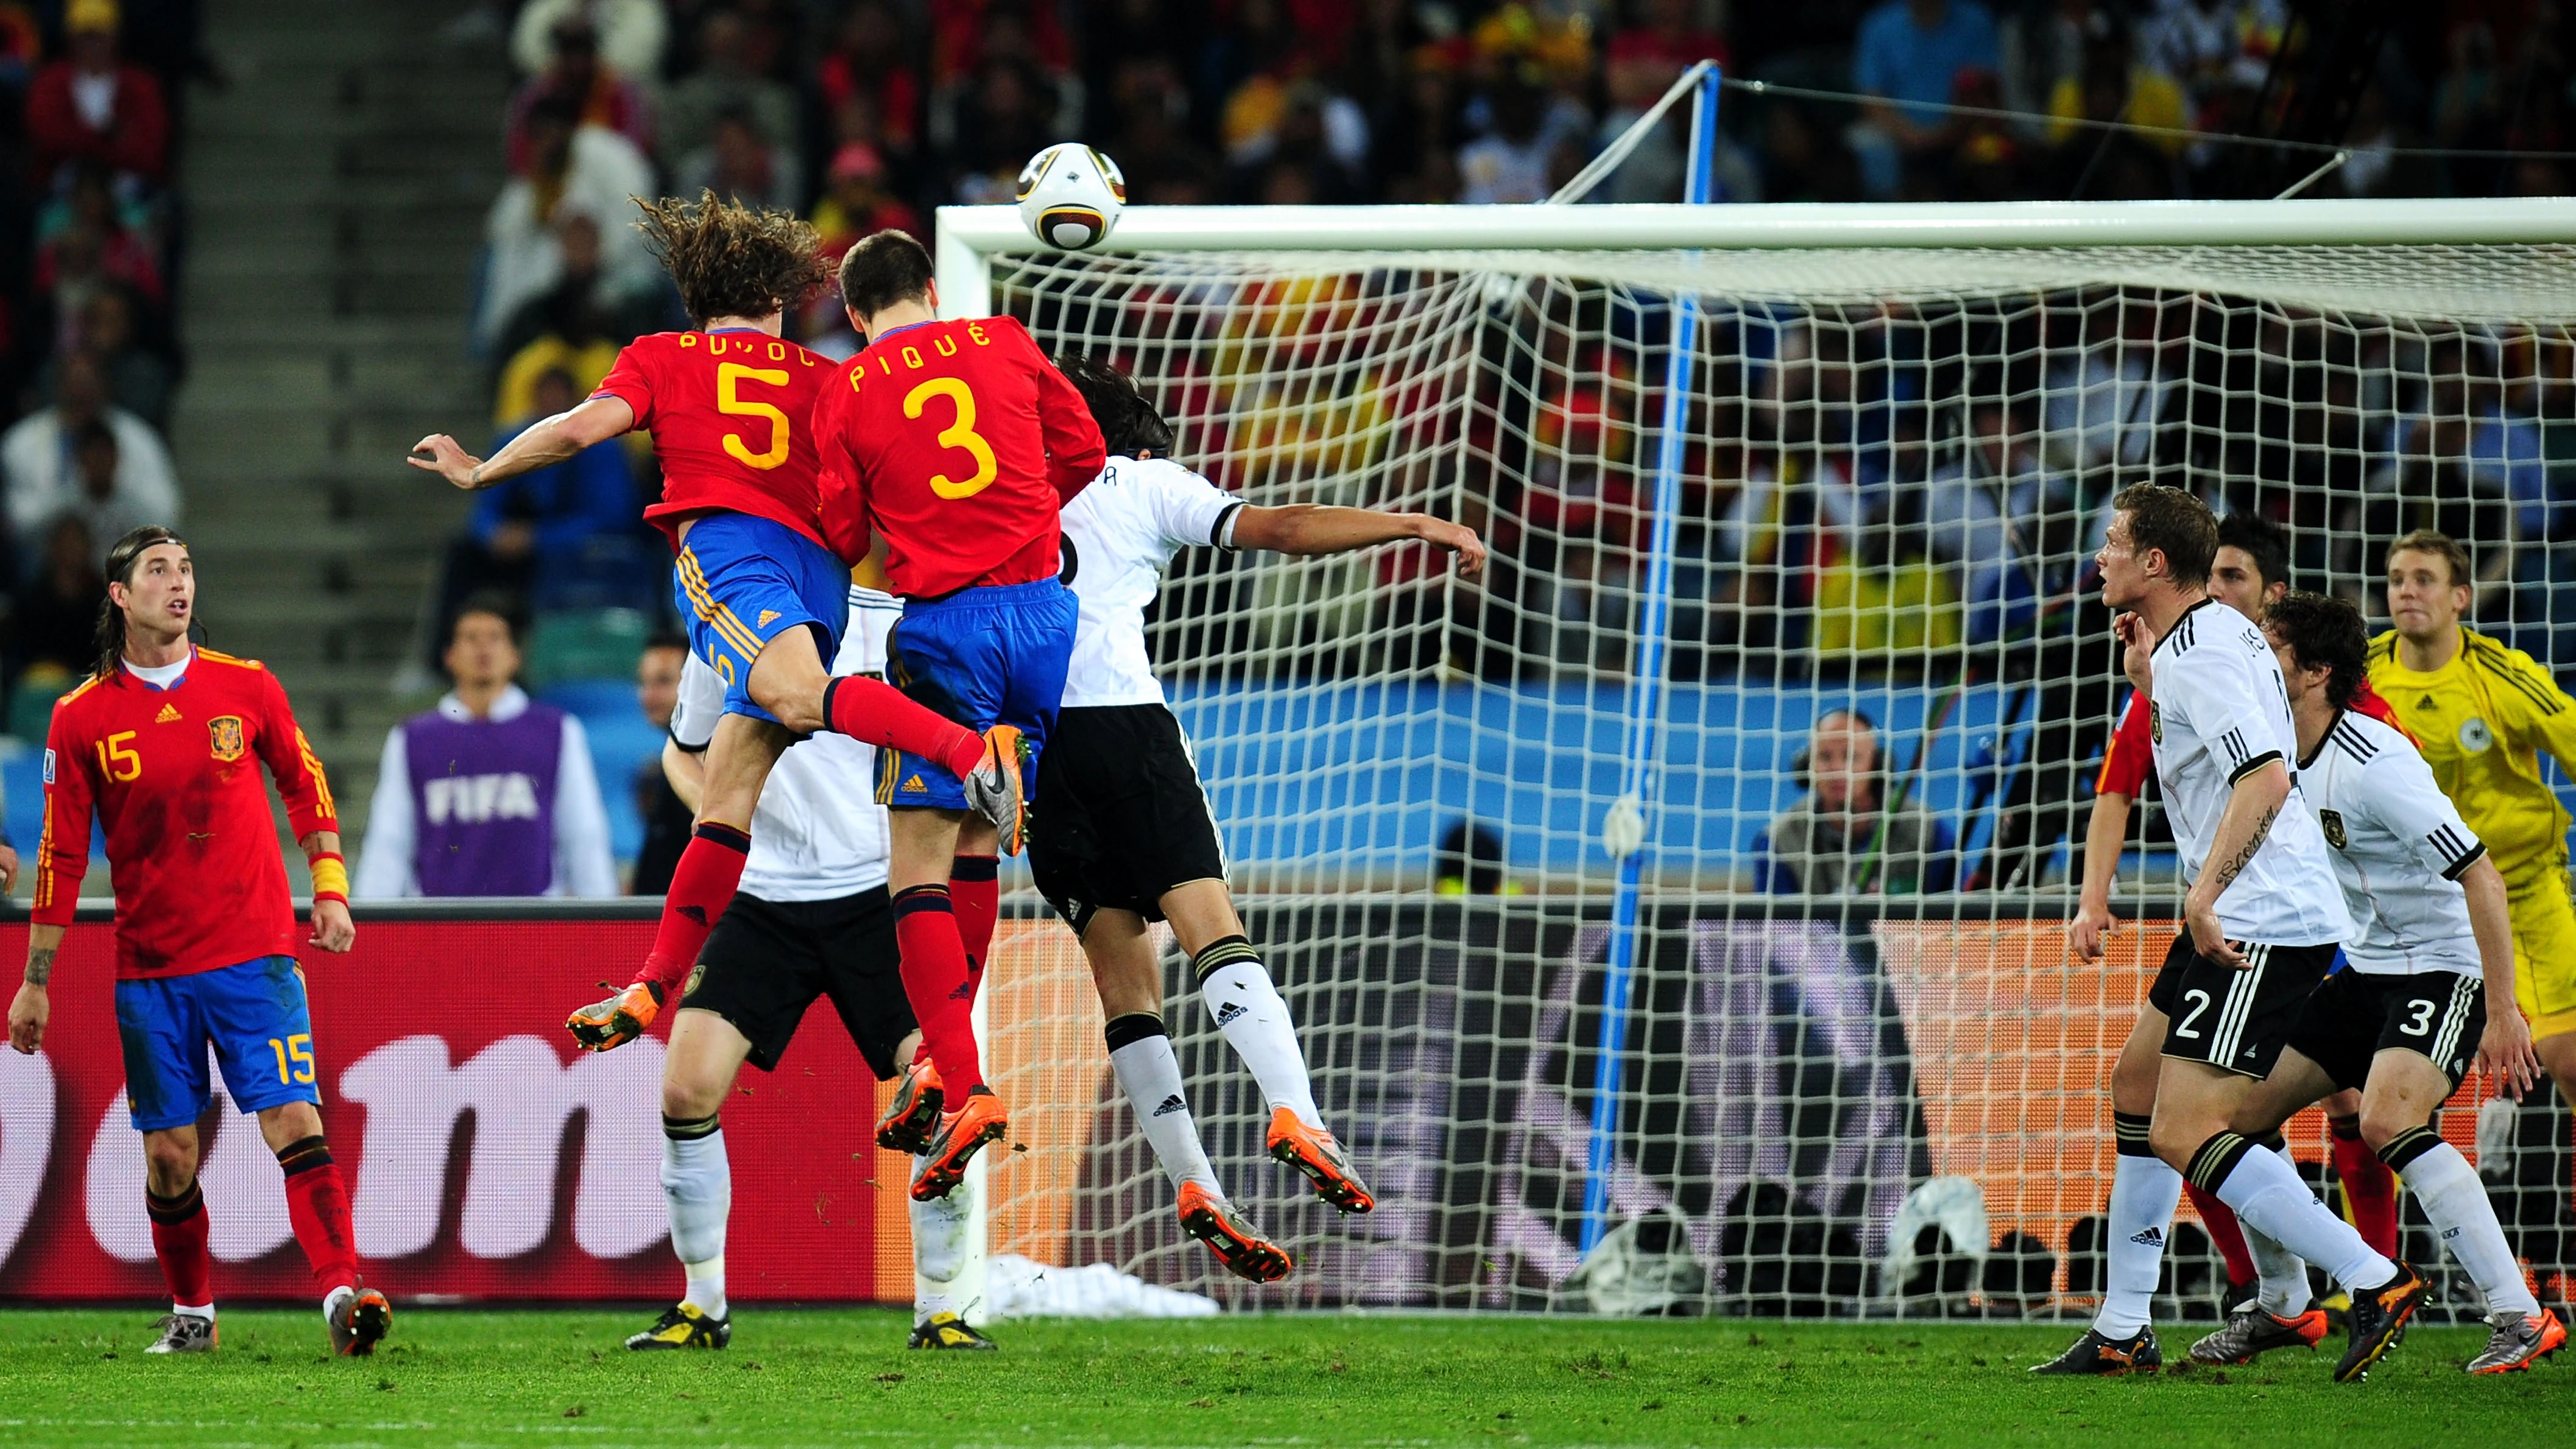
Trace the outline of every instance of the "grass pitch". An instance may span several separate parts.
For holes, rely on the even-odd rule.
[[[1021,1323],[998,1327],[999,1354],[907,1352],[905,1316],[891,1311],[764,1311],[739,1314],[733,1348],[716,1354],[632,1354],[619,1345],[650,1313],[399,1311],[394,1339],[373,1360],[330,1360],[316,1313],[227,1311],[218,1354],[180,1360],[144,1356],[152,1311],[16,1311],[0,1317],[0,1442],[16,1445],[516,1445],[925,1443],[986,1445],[1487,1444],[1578,1445],[2256,1445],[2262,1447],[2557,1442],[2576,1412],[2576,1364],[2548,1364],[2524,1376],[2470,1379],[2456,1369],[2483,1341],[2483,1330],[2419,1328],[2365,1386],[2333,1386],[2328,1355],[2276,1356],[2250,1368],[2117,1381],[2032,1380],[2022,1370],[2068,1343],[2076,1328],[1299,1316],[1142,1323]],[[2198,1326],[2168,1334],[2167,1354],[2179,1357]]]

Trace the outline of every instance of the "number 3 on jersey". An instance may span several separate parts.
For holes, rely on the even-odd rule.
[[[920,419],[932,397],[946,397],[956,410],[953,423],[938,434],[937,441],[942,448],[963,449],[976,463],[976,472],[962,483],[940,473],[929,480],[933,492],[942,499],[961,500],[981,492],[998,478],[998,461],[990,445],[975,429],[977,413],[974,395],[967,382],[951,376],[927,380],[911,390],[903,401],[906,418]]]
[[[743,399],[738,390],[744,380],[782,388],[790,383],[790,374],[782,369],[763,369],[730,362],[719,364],[717,375],[717,410],[727,415],[766,419],[770,424],[767,451],[754,453],[738,434],[726,433],[722,443],[728,456],[754,469],[769,470],[779,467],[789,457],[791,429],[787,415],[773,404]]]

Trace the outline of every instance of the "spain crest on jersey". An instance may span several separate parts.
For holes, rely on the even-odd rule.
[[[2329,844],[2340,851],[2346,848],[2348,837],[2344,819],[2338,811],[2321,808],[2318,813],[2323,833]]]
[[[229,762],[240,759],[245,752],[245,737],[242,718],[225,714],[209,721],[211,755],[216,761]]]

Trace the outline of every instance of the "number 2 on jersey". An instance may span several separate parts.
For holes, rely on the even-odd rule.
[[[990,445],[975,429],[977,413],[974,395],[967,382],[951,376],[927,380],[911,390],[903,401],[906,418],[920,419],[932,397],[946,397],[956,410],[953,424],[939,432],[936,442],[943,448],[963,449],[976,462],[975,474],[960,483],[941,473],[930,480],[932,491],[942,499],[957,500],[977,495],[998,478],[998,461]]]
[[[726,433],[722,443],[728,455],[754,469],[769,470],[779,467],[789,456],[791,431],[788,416],[773,404],[743,399],[737,390],[744,380],[780,387],[788,385],[791,375],[783,369],[761,369],[735,363],[720,363],[717,372],[717,410],[728,415],[768,419],[771,428],[767,451],[754,453],[738,434]]]

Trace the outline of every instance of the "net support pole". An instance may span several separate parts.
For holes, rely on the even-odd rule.
[[[1622,793],[1604,823],[1604,843],[1619,860],[1597,1044],[1580,1249],[1589,1254],[1611,1225],[1610,1188],[1617,1161],[1631,988],[1644,941],[1639,917],[1642,876],[1659,777],[1660,728],[1666,699],[1673,564],[1700,315],[1696,295],[1683,293],[1673,299],[1644,588],[1628,692]],[[1694,95],[1684,202],[1703,206],[1713,201],[1716,131],[1721,75],[1711,63],[1702,72]]]

